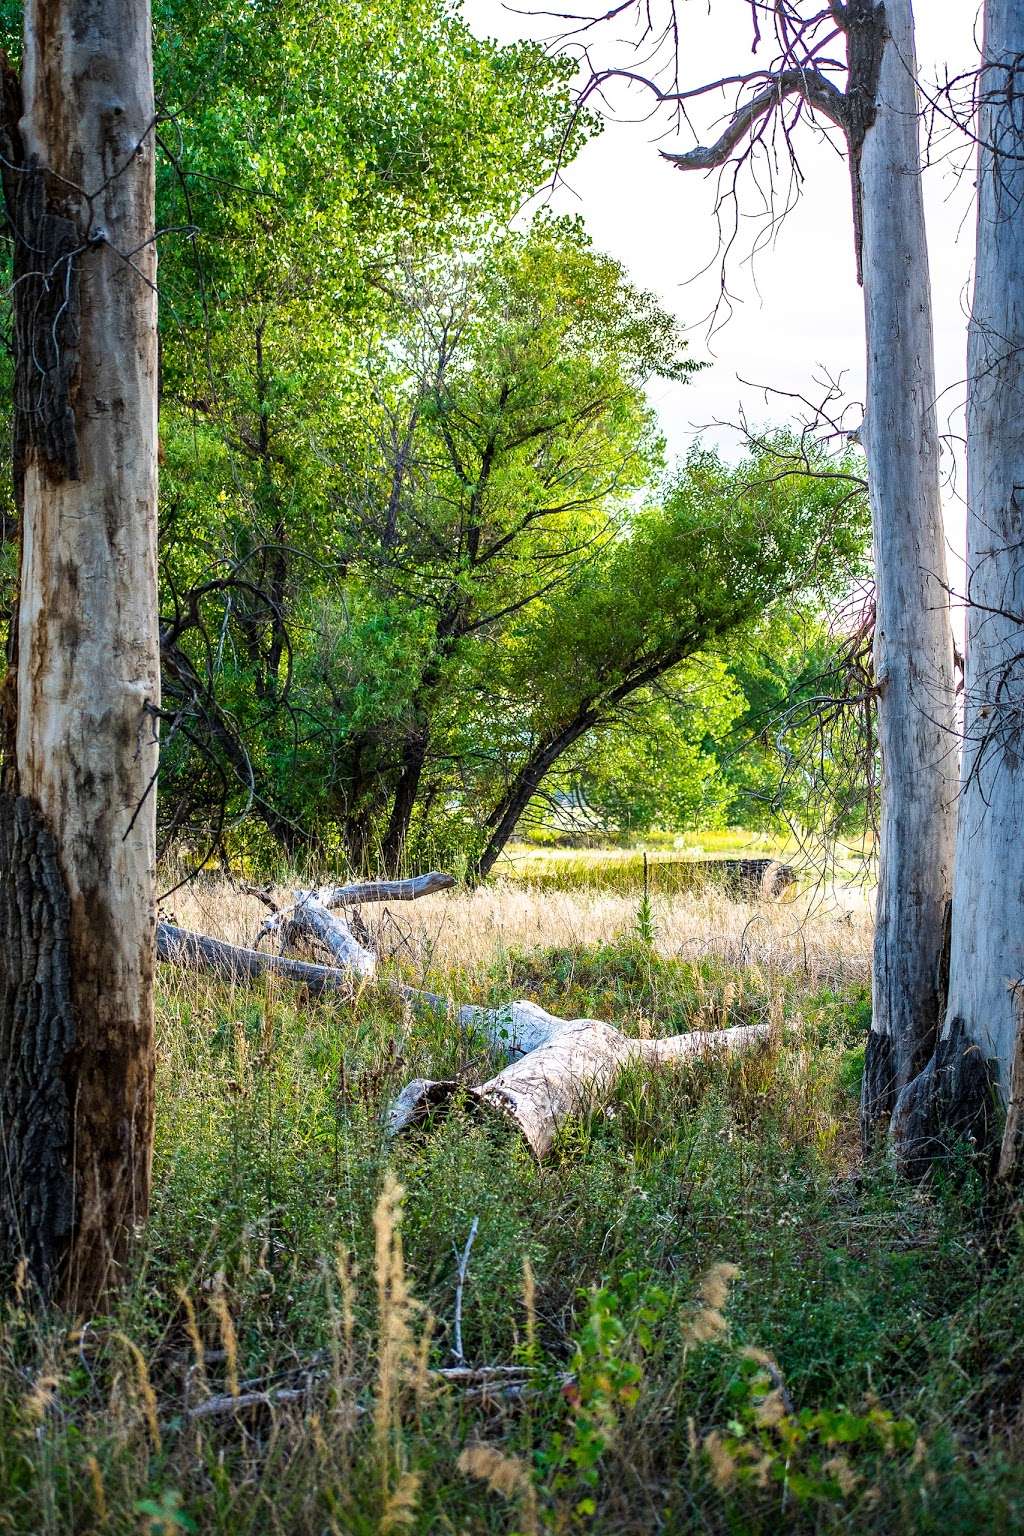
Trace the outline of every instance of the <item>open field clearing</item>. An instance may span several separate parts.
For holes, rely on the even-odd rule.
[[[868,1019],[868,921],[862,913],[806,912],[806,900],[742,903],[714,890],[639,901],[615,891],[553,891],[502,882],[362,913],[388,971],[467,1000],[530,998],[563,1016],[596,1015],[637,1036],[770,1022],[770,1049],[731,1060],[625,1074],[606,1109],[572,1119],[541,1166],[512,1131],[463,1107],[391,1144],[381,1126],[390,1097],[412,1076],[477,1078],[500,1058],[450,1019],[416,1016],[373,984],[354,998],[314,1001],[274,977],[247,989],[161,966],[155,1211],[122,1301],[85,1331],[14,1310],[3,1324],[0,1531],[380,1532],[971,1531],[1013,1527],[1022,1512],[1019,1464],[1022,1293],[1016,1236],[978,1262],[988,1238],[955,1179],[916,1192],[857,1155],[857,1093]],[[260,901],[210,877],[170,899],[177,921],[236,942],[251,942],[266,914]]]

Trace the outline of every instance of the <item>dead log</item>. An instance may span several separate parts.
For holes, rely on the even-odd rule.
[[[268,918],[260,928],[256,943],[273,934],[278,934],[284,945],[294,945],[302,938],[312,938],[321,944],[340,968],[364,977],[372,976],[376,970],[376,955],[357,940],[348,923],[331,913],[324,898],[328,891],[300,890],[295,892],[291,907]]]
[[[569,1117],[597,1109],[609,1099],[623,1071],[631,1065],[664,1065],[764,1046],[771,1035],[770,1025],[744,1026],[722,1031],[700,1031],[654,1040],[631,1039],[604,1021],[582,1019],[566,1021],[544,1015],[553,1027],[546,1039],[484,1083],[465,1089],[470,1098],[486,1109],[494,1110],[518,1128],[539,1160],[550,1150],[560,1127]],[[456,1082],[418,1079],[408,1084],[393,1102],[388,1115],[388,1132],[398,1134],[446,1107],[461,1086]],[[534,1005],[518,1003],[512,1008],[520,1010]]]
[[[385,901],[409,901],[450,889],[456,884],[453,876],[433,871],[416,877],[401,880],[365,882],[294,891],[292,906],[274,914],[263,923],[256,940],[256,946],[273,934],[281,935],[285,945],[294,945],[299,938],[313,938],[323,946],[341,968],[365,977],[373,975],[376,969],[376,955],[356,938],[348,922],[333,915],[331,909]]]
[[[600,1107],[611,1094],[622,1072],[632,1064],[664,1065],[761,1046],[770,1038],[770,1025],[744,1026],[722,1031],[698,1031],[650,1041],[630,1038],[602,1020],[561,1020],[526,999],[491,1008],[468,1004],[457,1006],[445,998],[388,978],[382,984],[412,1006],[451,1015],[461,1027],[514,1058],[497,1075],[465,1091],[481,1106],[501,1114],[518,1128],[539,1160],[550,1150],[559,1128],[570,1116]],[[278,915],[302,929],[308,915],[311,930],[331,943],[343,964],[337,967],[312,964],[233,945],[162,923],[158,925],[157,951],[159,959],[207,970],[230,981],[250,981],[269,973],[306,986],[315,996],[335,990],[351,996],[356,978],[369,979],[372,973],[353,963],[349,942],[364,955],[368,954],[312,893],[300,893],[292,913]],[[456,1081],[413,1079],[390,1105],[388,1129],[394,1135],[422,1121],[432,1112],[446,1107],[460,1086]]]
[[[333,908],[390,901],[405,902],[452,889],[457,881],[449,874],[432,871],[412,878],[388,881],[371,881],[321,888],[319,898],[326,907]]]
[[[350,996],[353,990],[353,974],[340,968],[291,959],[232,944],[162,922],[157,925],[157,958],[163,962],[209,972],[226,981],[237,983],[251,982],[265,975],[277,975],[291,982],[305,986],[314,996],[336,990]]]
[[[751,895],[763,899],[773,898],[798,882],[798,872],[794,867],[775,859],[768,858],[730,859],[687,861],[669,866],[673,869],[692,871],[699,879],[720,884],[731,893]]]

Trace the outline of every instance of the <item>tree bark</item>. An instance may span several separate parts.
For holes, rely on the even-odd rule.
[[[527,1002],[517,1002],[502,1010],[479,1010],[475,1022],[498,1045],[510,1043],[500,1037],[506,1015],[519,1048],[516,1059],[488,1081],[467,1090],[471,1100],[501,1115],[519,1130],[539,1161],[549,1152],[562,1125],[572,1116],[594,1110],[606,1102],[624,1070],[633,1065],[666,1065],[761,1047],[770,1039],[770,1025],[753,1025],[718,1031],[698,1031],[661,1039],[632,1039],[602,1020],[562,1020]],[[459,1089],[460,1084],[419,1079],[409,1083],[390,1107],[388,1123],[391,1134],[399,1133],[448,1105]]]
[[[930,289],[921,179],[913,13],[910,0],[886,0],[885,9],[871,4],[850,5],[851,98],[860,87],[852,68],[855,58],[872,59],[871,40],[853,29],[881,27],[882,50],[872,113],[867,114],[861,143],[851,137],[851,167],[862,226],[862,259],[867,349],[867,404],[863,440],[868,460],[877,594],[875,664],[882,771],[880,861],[873,973],[873,1009],[862,1100],[862,1124],[866,1137],[890,1118],[898,1093],[929,1059],[941,1018],[944,930],[953,866],[955,729],[952,645],[940,494]]]
[[[386,874],[396,877],[401,873],[409,830],[429,749],[430,731],[427,716],[418,711],[416,721],[410,728],[410,734],[403,748],[400,771],[388,824],[381,846],[381,863]]]
[[[1024,974],[1024,882],[1021,871],[1021,837],[1024,824],[1024,330],[1024,5],[1020,0],[986,0],[979,97],[977,242],[974,290],[968,337],[967,626],[965,661],[964,730],[952,919],[948,1007],[942,1043],[947,1055],[954,1042],[984,1062],[1004,1104],[1011,1099],[1011,1121],[1018,1118],[1011,1085],[1021,1019],[1018,981]],[[916,1156],[917,1123],[907,1115],[899,1146],[905,1160]],[[1012,1125],[1009,1144],[1016,1144],[1020,1127]],[[986,1092],[987,1078],[979,1078],[978,1092]]]
[[[0,935],[6,1056],[0,1064],[8,1157],[45,1136],[37,1155],[65,1186],[46,1195],[47,1206],[69,1214],[53,1221],[14,1203],[33,1166],[23,1160],[0,1185],[7,1263],[24,1258],[39,1284],[79,1310],[95,1306],[125,1259],[131,1234],[148,1210],[152,1132],[156,719],[159,691],[156,584],[156,334],[153,101],[149,4],[136,0],[27,0],[24,21],[23,115],[6,129],[23,169],[7,173],[5,189],[21,262],[33,268],[15,290],[16,382],[15,470],[23,521],[17,639],[15,752],[6,779],[22,799],[4,807],[5,825],[25,827],[28,814],[50,862],[5,861],[4,931]],[[21,1005],[34,954],[42,976],[66,953],[67,995],[55,981],[29,1007]],[[41,901],[57,915],[66,901],[66,950],[51,921],[24,922],[19,903]],[[34,1083],[18,1067],[29,1059],[40,1064]],[[67,1106],[43,1123],[48,1102]]]

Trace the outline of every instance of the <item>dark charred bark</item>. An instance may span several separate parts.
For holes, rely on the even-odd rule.
[[[844,129],[848,144],[853,211],[853,230],[858,284],[863,285],[863,202],[860,169],[861,155],[865,138],[877,115],[878,87],[885,42],[885,7],[874,0],[849,0],[843,13],[847,42],[848,79],[844,100]]]
[[[963,1019],[954,1019],[925,1067],[899,1094],[892,1119],[892,1140],[899,1165],[908,1176],[919,1180],[934,1164],[948,1161],[959,1146],[979,1158],[987,1174],[994,1171],[1003,1119],[996,1064],[987,1059],[967,1035]]]
[[[69,907],[54,839],[28,798],[2,795],[0,803],[0,967],[0,1276],[5,1286],[19,1270],[46,1296],[54,1289],[66,1261],[75,1225],[74,1150],[71,1106],[74,1101],[76,1029],[71,998]]]

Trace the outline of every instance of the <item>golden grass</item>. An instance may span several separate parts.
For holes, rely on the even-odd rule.
[[[555,890],[502,880],[472,890],[464,889],[406,904],[363,907],[361,915],[382,958],[400,961],[413,973],[456,972],[472,979],[514,951],[611,944],[636,930],[637,897],[602,890]],[[755,965],[767,973],[799,973],[812,982],[835,983],[868,977],[872,921],[860,887],[837,886],[786,900],[764,901],[736,899],[714,887],[652,898],[656,950],[663,956],[695,961],[709,956],[729,965]],[[256,898],[240,892],[223,879],[204,878],[172,897],[167,914],[183,925],[238,944],[253,944],[267,911]],[[284,905],[290,899],[287,887],[275,893]]]

